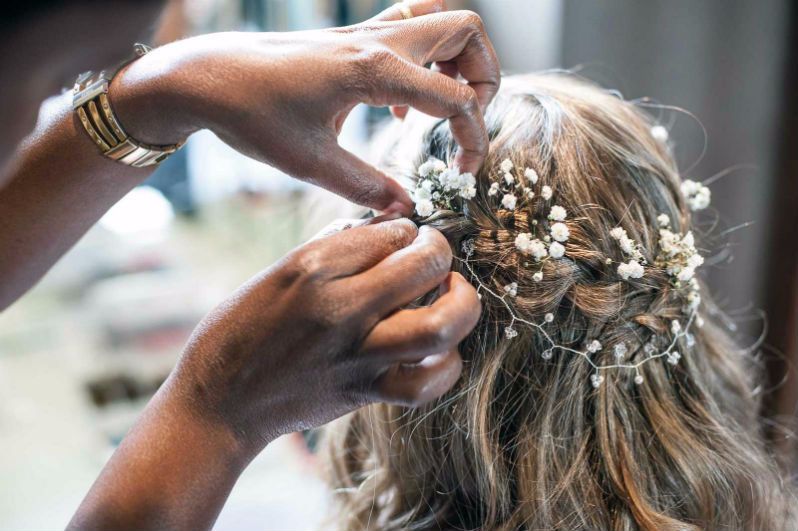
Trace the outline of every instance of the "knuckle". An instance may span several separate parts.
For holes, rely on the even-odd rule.
[[[469,10],[465,10],[461,12],[462,21],[464,25],[473,31],[479,33],[484,33],[485,31],[484,21],[482,19],[480,15],[475,12]]]
[[[312,245],[303,249],[295,255],[293,262],[293,270],[300,279],[311,280],[317,280],[326,276],[329,271],[329,262],[325,252],[317,245]]]
[[[380,78],[380,72],[395,65],[397,57],[395,53],[388,47],[381,45],[370,45],[360,50],[354,54],[353,64],[354,70],[354,77],[356,88],[364,94],[370,95],[374,92],[375,86],[375,80]]]
[[[385,229],[384,237],[391,248],[398,249],[406,247],[415,239],[418,233],[418,228],[409,218],[401,218],[396,220],[385,223]]]
[[[419,259],[423,268],[436,276],[445,274],[451,269],[452,253],[448,243],[436,241],[422,247],[419,251]]]
[[[429,318],[424,331],[424,340],[427,344],[427,347],[433,350],[446,350],[453,341],[454,336],[452,325],[437,315]]]

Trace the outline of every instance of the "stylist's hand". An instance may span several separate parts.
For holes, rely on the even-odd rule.
[[[163,46],[135,62],[116,79],[110,95],[122,121],[134,137],[153,144],[169,144],[206,127],[238,151],[273,165],[293,176],[317,184],[367,207],[411,213],[412,203],[406,192],[386,175],[339,146],[336,139],[345,118],[354,106],[361,102],[376,106],[410,106],[433,116],[448,118],[459,148],[454,163],[463,171],[477,171],[489,146],[482,111],[498,90],[500,75],[498,61],[478,15],[468,11],[444,12],[443,0],[419,0],[407,2],[415,17],[405,21],[396,5],[372,19],[350,27],[286,33],[224,33],[204,35]],[[434,71],[424,66],[434,62],[441,67]],[[458,73],[466,82],[455,80]]]
[[[476,291],[460,274],[450,272],[452,255],[446,239],[434,229],[417,227],[408,219],[396,219],[350,229],[309,242],[240,288],[235,294],[204,319],[196,331],[167,387],[193,413],[235,435],[249,452],[257,452],[273,438],[287,432],[317,426],[371,402],[379,401],[405,405],[418,405],[439,396],[452,386],[462,370],[457,345],[477,323],[481,307]],[[437,288],[441,296],[430,306],[412,309],[401,309],[416,298]]]

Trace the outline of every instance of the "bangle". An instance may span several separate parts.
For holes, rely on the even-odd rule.
[[[132,138],[124,131],[111,106],[108,96],[108,89],[115,75],[124,67],[149,52],[151,48],[137,43],[134,48],[136,54],[130,59],[125,61],[111,71],[103,70],[99,72],[85,72],[77,78],[73,91],[73,108],[86,132],[106,157],[133,167],[144,167],[158,164],[181,147],[182,143],[164,146],[147,145]]]

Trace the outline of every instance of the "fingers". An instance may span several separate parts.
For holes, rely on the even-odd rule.
[[[300,264],[301,268],[317,270],[322,269],[329,272],[329,276],[339,278],[352,276],[370,269],[392,254],[409,246],[416,240],[419,231],[415,224],[407,218],[398,218],[380,222],[375,221],[345,230],[312,241],[299,249],[299,260],[305,262],[305,266]]]
[[[446,4],[444,0],[407,0],[404,3],[410,10],[414,17],[435,13],[446,10]],[[399,5],[395,3],[368,21],[396,21],[405,19]]]
[[[446,279],[451,267],[452,255],[450,247],[445,237],[439,232],[426,226],[422,226],[412,244],[388,256],[373,267],[346,281],[355,299],[368,301],[368,306],[363,306],[363,311],[376,321],[436,288]]]
[[[308,175],[311,181],[338,195],[342,196],[358,204],[388,213],[399,213],[403,215],[412,215],[414,204],[409,195],[397,182],[379,170],[338,145],[337,140],[331,137],[325,150],[324,164],[310,166],[320,173]]]
[[[363,344],[363,353],[368,359],[383,363],[418,361],[430,355],[453,350],[471,331],[479,319],[481,312],[481,305],[475,289],[459,273],[449,273],[441,287],[441,296],[430,306],[421,308],[401,310],[381,321],[373,328]]]
[[[463,172],[476,173],[487,153],[489,142],[487,132],[477,96],[474,90],[446,75],[424,68],[397,56],[385,55],[374,67],[375,85],[370,87],[364,96],[365,102],[376,106],[397,105],[409,105],[425,113],[436,117],[449,119],[452,134],[459,146],[455,159],[455,165]]]
[[[481,310],[480,302],[475,289],[459,274],[451,273],[441,287],[442,295],[431,307],[401,311],[378,324],[364,342],[364,354],[374,356],[375,362],[387,359],[410,361],[419,360],[414,363],[395,362],[375,380],[373,389],[378,400],[410,407],[416,407],[442,395],[454,385],[462,372],[462,360],[456,347],[471,331],[478,321]]]
[[[462,360],[456,349],[445,353],[430,356],[418,363],[410,365],[400,364],[394,365],[379,377],[375,383],[376,400],[409,407],[418,407],[440,396],[451,388],[456,382],[462,372]]]
[[[457,66],[457,70],[477,95],[480,104],[483,110],[496,94],[500,84],[500,65],[494,49],[486,33],[482,20],[476,13],[469,11],[451,11],[410,19],[406,23],[416,26],[413,36],[413,42],[405,43],[405,50],[414,55],[421,53],[413,59],[418,64],[426,64],[432,62],[450,62]],[[402,34],[398,32],[400,40]]]
[[[343,218],[334,220],[307,241],[310,242],[327,237],[352,228],[379,223],[396,219],[401,216],[397,213],[392,213],[368,218]]]

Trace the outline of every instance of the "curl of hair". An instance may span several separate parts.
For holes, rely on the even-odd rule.
[[[458,384],[438,401],[415,410],[377,403],[335,422],[328,430],[329,463],[338,509],[335,526],[344,530],[517,529],[620,530],[796,530],[795,497],[765,447],[758,418],[757,365],[711,318],[711,301],[704,291],[700,314],[707,324],[695,330],[695,343],[677,367],[655,361],[641,366],[644,385],[634,385],[630,375],[608,373],[608,382],[595,390],[589,383],[590,365],[563,352],[546,362],[538,354],[548,346],[534,330],[518,326],[519,336],[510,342],[502,338],[507,309],[485,296],[483,316],[477,328],[461,345],[465,371]],[[598,336],[605,348],[595,355],[600,363],[610,362],[612,344],[641,345],[681,315],[683,302],[664,274],[653,269],[634,281],[619,281],[604,261],[624,259],[608,231],[621,224],[652,261],[657,251],[657,214],[665,212],[681,233],[691,229],[691,218],[679,191],[680,175],[666,145],[651,136],[652,119],[633,105],[589,84],[561,75],[536,75],[505,79],[502,90],[485,115],[491,138],[490,155],[477,179],[478,196],[464,205],[464,213],[440,212],[425,221],[447,235],[456,256],[462,256],[461,241],[474,239],[473,265],[482,282],[497,288],[515,280],[519,287],[513,303],[519,316],[539,322],[543,313],[554,312],[553,333],[558,344],[578,344]],[[504,158],[537,171],[541,182],[552,187],[556,203],[567,209],[570,234],[563,259],[545,261],[542,281],[536,283],[514,247],[515,234],[528,231],[531,218],[545,217],[540,197],[523,203],[514,211],[498,210],[495,198],[488,197],[491,173]],[[418,136],[392,133],[386,168],[407,173],[430,155],[447,161],[455,146],[446,125],[438,124]]]

